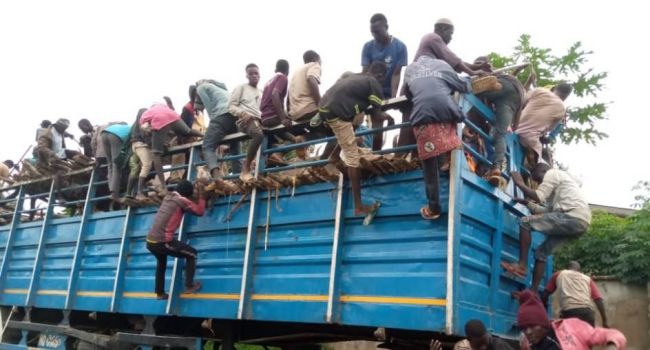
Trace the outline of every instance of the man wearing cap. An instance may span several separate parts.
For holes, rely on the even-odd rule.
[[[593,327],[580,319],[574,318],[555,320],[549,320],[545,309],[541,301],[535,293],[527,289],[519,295],[520,306],[517,316],[517,325],[524,334],[526,338],[521,348],[533,350],[588,350],[596,346],[606,346],[606,350],[621,350],[626,348],[626,338],[619,330]]]
[[[69,119],[60,118],[43,133],[39,136],[37,148],[35,151],[38,157],[38,161],[41,165],[50,166],[55,162],[59,160],[71,159],[73,157],[81,154],[75,151],[66,149],[65,142],[65,137],[68,135],[66,131],[70,124]]]
[[[448,18],[441,18],[435,23],[434,32],[424,35],[421,40],[417,51],[414,60],[417,60],[421,55],[426,55],[446,61],[450,65],[458,72],[464,72],[469,75],[479,75],[491,70],[489,63],[485,62],[478,64],[473,64],[465,62],[453,53],[447,46],[451,40],[454,32],[454,25]]]

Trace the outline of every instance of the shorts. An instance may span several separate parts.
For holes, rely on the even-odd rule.
[[[461,141],[457,133],[456,123],[432,123],[413,127],[413,131],[416,139],[418,149],[418,153],[421,160],[425,160],[448,152],[461,146]]]

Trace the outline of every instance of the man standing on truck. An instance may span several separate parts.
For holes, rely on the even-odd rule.
[[[492,69],[487,61],[479,64],[473,64],[465,62],[449,49],[448,45],[452,39],[454,31],[454,26],[451,20],[446,18],[439,18],[434,25],[434,32],[426,34],[422,37],[413,61],[417,61],[421,56],[426,55],[446,62],[457,72],[464,72],[471,76],[484,74]],[[411,128],[404,127],[400,130],[398,146],[402,146],[414,143]],[[411,118],[408,113],[404,113],[402,121],[405,122]]]
[[[533,214],[522,218],[520,226],[520,246],[519,259],[517,263],[502,262],[501,266],[509,272],[523,278],[527,275],[528,257],[531,241],[531,230],[542,232],[547,236],[545,240],[535,251],[535,262],[532,280],[531,290],[537,291],[544,274],[546,260],[556,247],[568,241],[579,237],[586,232],[590,224],[591,214],[588,204],[576,180],[566,172],[558,169],[552,169],[547,163],[537,163],[531,173],[532,179],[540,184],[537,190],[533,190],[526,185],[521,175],[517,172],[512,172],[511,177],[515,185],[520,188],[528,199],[515,199],[518,203],[526,204]]]
[[[364,225],[369,225],[379,208],[379,201],[370,206],[363,203],[361,197],[360,172],[360,161],[363,155],[357,143],[354,128],[362,123],[367,108],[372,106],[373,120],[393,119],[379,109],[383,103],[383,95],[381,86],[386,70],[386,65],[382,62],[373,62],[366,73],[354,74],[339,80],[326,92],[319,104],[319,114],[327,123],[335,135],[338,142],[352,187],[355,209],[355,215],[365,215]]]
[[[174,234],[179,226],[184,213],[188,212],[198,216],[204,216],[206,202],[202,185],[197,186],[198,198],[198,203],[193,202],[190,198],[193,194],[194,190],[192,183],[186,180],[181,180],[177,185],[176,190],[166,195],[154,219],[153,225],[147,235],[147,248],[157,259],[155,282],[155,291],[157,299],[164,300],[169,297],[165,292],[165,275],[167,263],[167,256],[171,256],[186,259],[185,270],[185,293],[194,293],[201,288],[200,282],[193,280],[196,266],[197,252],[192,246],[173,238]]]
[[[449,64],[456,72],[463,72],[471,76],[484,74],[492,69],[488,62],[482,62],[473,64],[465,62],[454,53],[447,46],[452,39],[454,31],[454,26],[450,19],[445,18],[441,18],[436,21],[433,33],[429,33],[423,36],[421,40],[417,51],[414,60],[416,60],[423,55],[427,55],[439,59],[443,60]]]
[[[570,261],[567,269],[553,273],[546,287],[541,296],[542,301],[546,305],[550,295],[557,291],[559,292],[560,318],[578,318],[595,327],[595,317],[593,309],[591,307],[591,300],[593,300],[598,309],[602,319],[602,327],[609,328],[603,299],[598,288],[592,279],[588,276],[580,272],[580,264],[575,261]]]
[[[404,85],[406,96],[413,104],[410,121],[417,141],[419,156],[422,164],[425,189],[428,205],[421,208],[420,213],[423,218],[429,220],[437,219],[441,214],[439,195],[439,176],[438,157],[462,145],[457,133],[457,123],[462,121],[463,117],[458,104],[454,102],[451,96],[454,91],[466,92],[470,89],[469,82],[461,79],[446,62],[424,54],[406,68]]]
[[[402,67],[406,66],[408,58],[407,49],[406,45],[400,40],[394,37],[388,33],[388,26],[387,19],[384,14],[378,13],[372,16],[370,20],[370,29],[373,39],[365,43],[362,52],[362,62],[363,72],[366,72],[371,63],[378,61],[383,62],[387,65],[387,72],[382,85],[383,93],[386,98],[391,98],[396,96],[401,76]]]

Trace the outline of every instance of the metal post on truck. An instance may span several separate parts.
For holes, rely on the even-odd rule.
[[[257,187],[253,187],[250,200],[250,207],[244,256],[240,295],[237,313],[237,319],[244,319],[246,308],[250,299],[250,291],[252,283],[252,268],[257,236],[257,221],[256,219],[258,206],[257,193]],[[256,157],[255,179],[257,178],[266,165],[262,156],[268,142],[268,138],[265,134],[262,144],[258,150]],[[266,194],[270,196],[270,191]]]
[[[179,287],[181,263],[179,262],[179,258],[175,258],[174,261],[170,286],[170,291],[168,301],[167,299],[166,313],[171,315],[174,311],[174,302],[176,297],[180,295]],[[196,146],[192,146],[190,149],[190,154],[186,171],[186,179],[191,181],[194,175],[194,170],[195,152]],[[178,240],[182,242],[186,240],[187,213],[181,220],[178,235]]]
[[[8,269],[8,261],[11,255],[13,246],[13,242],[15,237],[15,232],[17,227],[20,222],[20,218],[22,214],[22,210],[24,197],[25,193],[24,186],[20,186],[18,195],[15,202],[15,207],[5,245],[5,249],[0,267],[0,290],[3,290],[4,284],[6,277]]]
[[[51,218],[55,204],[54,193],[57,181],[55,176],[51,180],[51,184],[48,199],[47,208],[42,222],[37,251],[35,258],[28,290],[26,297],[25,304],[30,307],[33,303],[33,299],[42,267],[41,261],[44,254],[45,237]]]
[[[122,234],[118,259],[118,264],[116,270],[116,274],[114,282],[111,300],[110,309],[111,312],[117,312],[118,308],[118,301],[121,300],[121,296],[123,288],[125,269],[129,247],[130,240],[129,239],[129,227],[132,216],[132,206],[128,206],[126,212],[124,222],[122,229]]]
[[[94,196],[95,189],[94,185],[96,173],[95,167],[91,172],[90,180],[87,188],[86,199],[84,203],[83,210],[76,239],[76,243],[69,277],[65,302],[65,310],[71,310],[73,301],[74,301],[73,292],[76,286],[76,282],[81,262],[81,256],[83,256],[84,244],[83,235],[89,215],[91,215],[92,207],[92,202],[91,200]]]
[[[328,297],[326,313],[326,322],[331,323],[339,322],[339,312],[338,307],[340,303],[339,298],[340,294],[339,285],[339,268],[341,261],[341,232],[343,232],[344,226],[344,212],[345,212],[343,199],[345,198],[344,193],[345,188],[344,183],[344,177],[343,173],[340,173],[337,185],[337,198],[335,216],[335,223],[333,237],[330,272],[329,280]]]

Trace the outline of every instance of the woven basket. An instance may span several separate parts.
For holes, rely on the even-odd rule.
[[[495,76],[487,76],[478,78],[472,80],[472,89],[474,94],[476,94],[488,91],[493,91],[500,90],[502,87]]]

